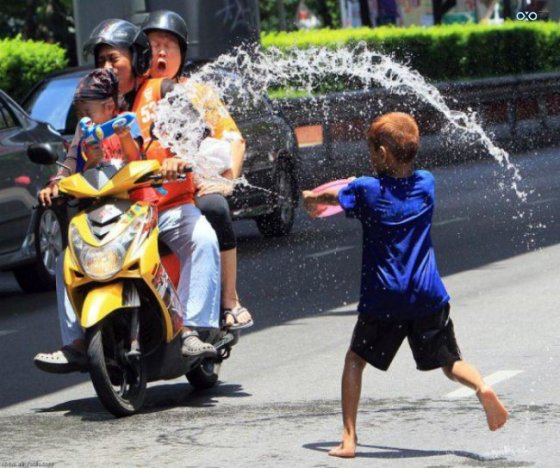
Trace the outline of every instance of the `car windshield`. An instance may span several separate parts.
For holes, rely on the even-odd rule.
[[[64,133],[73,132],[76,125],[76,119],[72,110],[72,100],[74,92],[78,83],[79,77],[67,77],[47,81],[40,86],[25,104],[25,109],[31,116],[37,120],[48,123],[58,131]]]

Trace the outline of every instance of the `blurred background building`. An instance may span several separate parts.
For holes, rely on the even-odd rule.
[[[92,2],[81,0],[73,0],[77,49],[81,51],[81,46],[88,37],[93,28],[101,21],[108,18],[120,18],[127,19],[136,24],[141,24],[150,12],[163,9],[175,11],[183,17],[187,23],[189,34],[188,60],[195,61],[212,60],[231,48],[248,41],[258,41],[260,32],[258,4],[257,0],[102,0]],[[79,57],[80,64],[84,58]]]

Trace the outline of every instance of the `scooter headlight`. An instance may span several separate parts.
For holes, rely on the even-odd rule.
[[[124,256],[124,252],[117,246],[110,245],[101,248],[89,247],[85,247],[80,254],[79,259],[81,265],[85,273],[93,279],[100,280],[106,280],[114,276],[122,267]]]
[[[110,279],[122,269],[126,254],[135,240],[134,244],[138,247],[138,243],[143,241],[146,231],[148,231],[147,225],[153,215],[150,209],[146,214],[138,217],[117,238],[102,246],[98,247],[92,246],[86,243],[82,238],[77,228],[71,224],[69,239],[72,245],[75,255],[85,274],[95,280],[102,281]]]

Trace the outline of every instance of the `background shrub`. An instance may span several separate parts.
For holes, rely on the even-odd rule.
[[[13,39],[0,39],[0,88],[16,100],[20,100],[31,88],[36,82],[53,72],[65,68],[68,63],[65,50],[58,45],[26,40],[17,37]]]
[[[395,27],[366,28],[335,30],[324,29],[307,31],[262,33],[262,43],[265,48],[274,46],[282,50],[295,48],[352,46],[364,40],[370,48],[391,55],[398,61],[409,65],[427,78],[439,81],[552,71],[560,69],[560,28],[558,23],[534,22],[530,23],[516,22],[508,22],[502,25],[461,24],[436,26],[428,28],[420,27],[399,28]]]

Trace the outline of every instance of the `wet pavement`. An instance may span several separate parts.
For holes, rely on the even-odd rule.
[[[417,373],[408,347],[404,344],[387,374],[367,368],[359,417],[359,457],[353,461],[332,459],[325,453],[338,442],[341,429],[339,385],[343,359],[355,320],[355,303],[358,299],[361,234],[357,222],[339,217],[310,221],[300,212],[292,235],[285,239],[261,239],[252,222],[238,222],[240,295],[257,320],[257,326],[244,336],[222,368],[220,385],[209,391],[197,392],[183,379],[151,384],[143,413],[117,421],[102,408],[86,375],[56,376],[39,373],[30,362],[34,353],[59,346],[54,293],[24,295],[9,274],[0,274],[0,353],[3,357],[0,385],[0,466],[109,466],[288,467],[386,466],[391,467],[483,467],[560,466],[557,442],[560,425],[559,368],[560,348],[560,322],[557,311],[560,255],[560,150],[549,150],[517,159],[527,183],[538,191],[529,200],[533,227],[542,224],[547,228],[527,228],[527,222],[518,220],[518,205],[495,189],[495,174],[500,170],[492,163],[478,163],[437,170],[438,200],[433,236],[439,266],[452,299],[452,315],[463,355],[491,379],[510,412],[511,418],[504,430],[491,434],[474,395],[453,396],[459,385],[445,379],[441,372]]]

